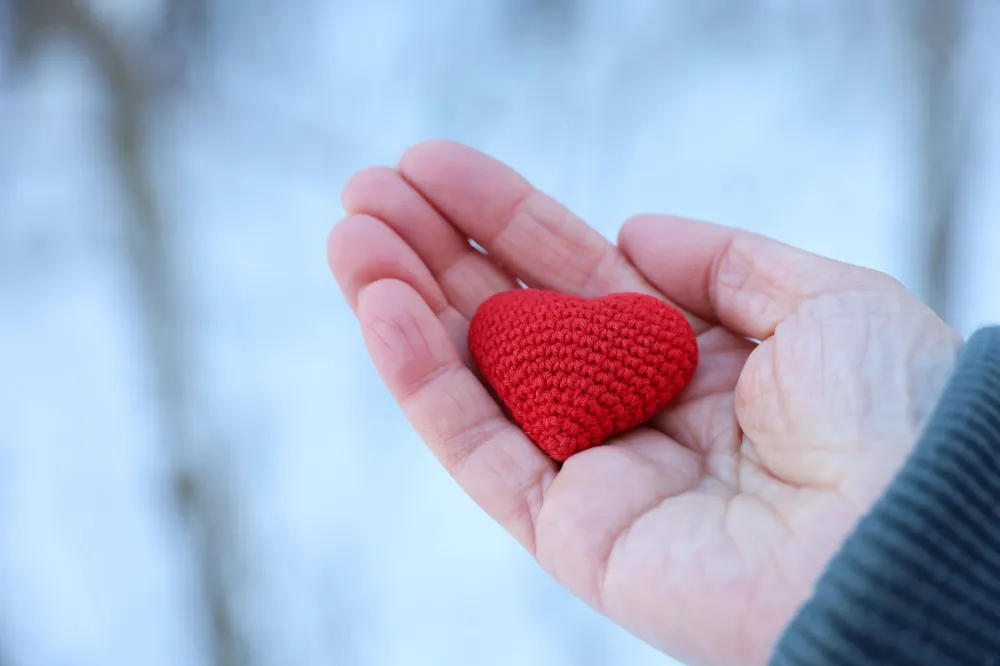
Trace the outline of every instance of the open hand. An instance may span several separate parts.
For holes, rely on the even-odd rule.
[[[778,637],[849,530],[882,491],[909,452],[954,363],[962,339],[892,278],[877,272],[829,260],[744,231],[666,216],[640,216],[624,223],[617,247],[503,164],[462,145],[430,141],[410,149],[396,168],[371,168],[354,176],[342,196],[349,215],[331,232],[328,249],[331,268],[361,325],[368,350],[379,372],[413,426],[465,491],[534,555],[553,577],[597,610],[656,647],[691,664],[734,665],[765,664]],[[470,366],[466,337],[470,318],[482,300],[499,291],[518,288],[517,278],[529,286],[591,296],[624,291],[651,293],[683,310],[698,335],[701,361],[693,382],[677,402],[649,423],[605,445],[574,455],[560,469],[508,421]]]

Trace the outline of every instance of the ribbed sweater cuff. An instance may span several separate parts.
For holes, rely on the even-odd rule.
[[[847,666],[892,665],[975,666],[1000,665],[1000,327],[982,329],[972,336],[960,355],[954,371],[913,452],[883,496],[856,527],[817,584],[813,597],[803,606],[780,640],[770,666]]]

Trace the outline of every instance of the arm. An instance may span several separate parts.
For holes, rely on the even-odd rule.
[[[815,587],[814,595],[800,610],[780,640],[770,666],[841,666],[892,665],[975,666],[1000,665],[1000,327],[981,329],[969,341],[959,359],[953,375],[912,454],[882,498],[860,522]]]

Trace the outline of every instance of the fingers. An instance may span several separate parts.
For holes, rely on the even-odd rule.
[[[523,178],[501,162],[459,144],[435,141],[420,144],[408,150],[398,166],[404,178],[459,229],[486,249],[489,255],[531,286],[590,296],[620,291],[632,291],[660,296],[618,251],[614,245],[552,198],[536,190]],[[697,331],[702,330],[702,322],[693,322]]]
[[[466,239],[396,171],[386,167],[376,167],[360,172],[345,186],[342,196],[345,209],[350,213],[362,213],[381,219],[407,243],[435,277],[446,297],[465,318],[470,318],[480,303],[493,294],[516,287],[514,280],[481,253],[470,246]]]
[[[465,350],[469,321],[452,307],[428,269],[408,245],[391,229],[378,219],[365,215],[352,215],[337,224],[329,235],[327,247],[328,259],[332,272],[352,310],[357,312],[359,293],[366,286],[383,279],[401,280],[415,290],[433,313],[438,316],[449,337],[460,349]]]
[[[423,262],[397,234],[380,220],[367,215],[350,215],[335,226],[328,237],[327,256],[332,271],[351,308],[356,311],[358,294],[361,288],[380,279],[393,278],[405,282],[415,289],[434,312],[439,313],[448,306],[447,299]]]
[[[619,235],[619,248],[643,275],[668,298],[703,319],[716,322],[742,335],[761,340],[771,336],[776,326],[796,310],[803,301],[826,293],[885,288],[899,284],[884,274],[828,259],[746,231],[675,217],[649,215],[632,218],[623,225]]]
[[[383,279],[361,289],[358,302],[358,314],[367,347],[379,373],[413,426],[435,455],[469,495],[531,552],[535,552],[535,524],[546,489],[556,474],[555,464],[527,439],[522,432],[504,417],[497,404],[464,363],[441,323],[418,292],[410,284],[394,279]]]

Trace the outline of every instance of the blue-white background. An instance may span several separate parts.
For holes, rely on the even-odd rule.
[[[930,299],[965,333],[1000,316],[1000,78],[996,51],[1000,6],[992,2],[904,1],[433,0],[1,0],[0,28],[0,666],[348,665],[352,666],[673,664],[560,590],[452,483],[413,434],[377,378],[324,261],[325,235],[342,214],[338,190],[355,169],[395,161],[410,142],[439,137],[461,140],[509,162],[612,238],[627,215],[665,211],[753,229],[821,253],[888,271]],[[101,43],[123,62],[140,89],[133,117],[102,55]],[[934,272],[930,231],[937,209],[949,220],[952,241],[945,272]],[[173,4],[193,12],[175,22]]]

